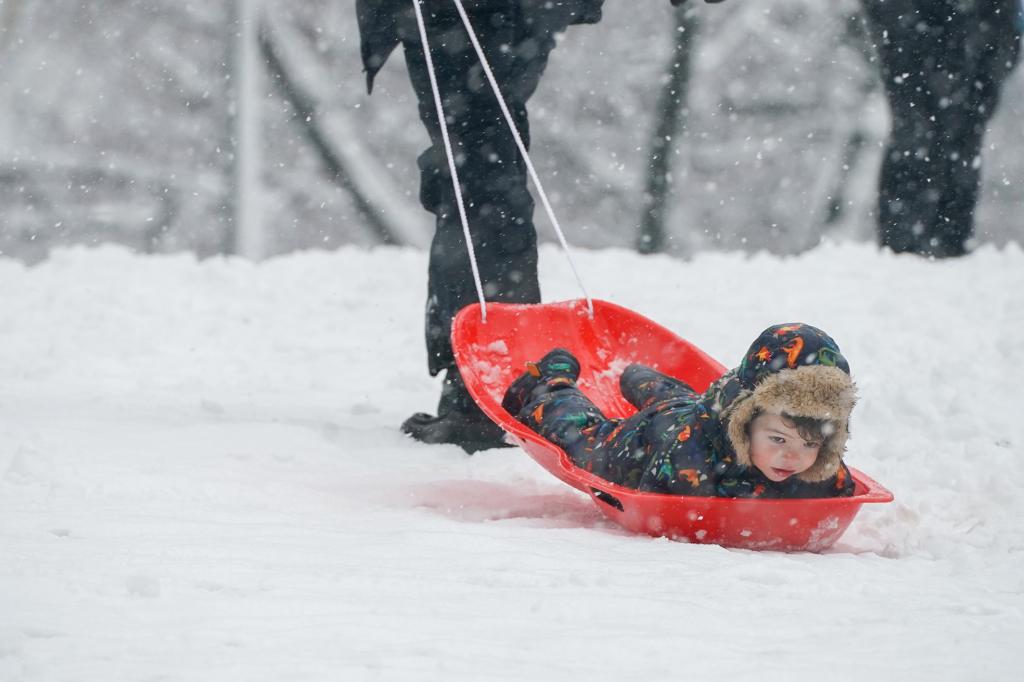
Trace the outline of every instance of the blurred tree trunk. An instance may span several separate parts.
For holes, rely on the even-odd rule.
[[[835,232],[845,225],[847,233],[854,229],[855,214],[874,198],[877,173],[874,155],[870,154],[872,149],[880,149],[884,141],[872,130],[865,110],[881,95],[876,65],[870,38],[861,11],[852,11],[844,17],[847,29],[843,35],[842,40],[853,47],[863,57],[866,68],[870,76],[861,82],[852,84],[857,90],[860,107],[855,110],[835,113],[838,122],[836,126],[842,148],[827,197],[823,223],[826,230]]]
[[[18,13],[20,8],[18,0],[0,0],[0,53],[12,42],[14,34],[14,26],[17,20]]]
[[[643,213],[636,247],[640,253],[655,253],[664,250],[666,206],[671,184],[671,161],[677,148],[673,143],[685,125],[692,51],[698,26],[697,13],[685,5],[674,10],[673,47],[656,111],[656,118],[650,146],[648,172],[645,191]]]
[[[269,9],[264,15],[265,26],[260,36],[262,52],[274,84],[292,104],[298,115],[296,119],[327,170],[332,181],[347,191],[363,217],[367,229],[382,243],[396,245],[409,245],[426,248],[429,244],[428,214],[415,204],[397,187],[390,173],[362,140],[363,133],[349,121],[339,107],[331,105],[331,96],[337,85],[334,75],[322,66],[315,49],[304,35],[283,16]]]

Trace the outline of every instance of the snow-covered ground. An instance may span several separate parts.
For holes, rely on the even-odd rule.
[[[553,478],[518,449],[467,456],[453,446],[420,446],[395,428],[412,411],[432,408],[439,388],[426,374],[420,327],[425,277],[425,254],[395,249],[298,254],[257,265],[238,260],[137,256],[115,248],[61,251],[36,268],[0,261],[0,681],[248,680],[1013,680],[1019,673],[1018,650],[1024,638],[1024,401],[1024,251],[986,247],[962,261],[933,262],[881,253],[866,245],[827,245],[797,258],[708,254],[687,262],[616,251],[580,252],[581,272],[593,295],[625,304],[669,326],[732,366],[755,334],[772,322],[803,320],[830,331],[850,359],[861,393],[847,460],[895,491],[896,503],[866,507],[834,549],[822,554],[755,553],[631,535],[606,522],[590,500]],[[542,251],[542,281],[549,301],[577,295],[560,254]]]

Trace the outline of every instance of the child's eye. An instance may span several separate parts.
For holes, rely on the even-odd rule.
[[[809,441],[804,443],[805,447],[810,448],[817,448],[821,446],[821,443],[812,441]]]
[[[786,442],[784,437],[776,436],[772,435],[774,436],[769,436],[770,440],[774,443],[779,444],[783,444]]]

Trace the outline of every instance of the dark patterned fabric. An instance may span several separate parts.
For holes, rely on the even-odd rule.
[[[771,326],[754,341],[739,366],[722,376],[702,395],[685,383],[641,364],[629,365],[620,378],[620,392],[639,412],[628,418],[607,417],[575,386],[580,366],[568,351],[556,348],[509,387],[502,405],[520,421],[564,449],[576,465],[614,483],[643,491],[683,495],[758,498],[798,498],[852,496],[855,486],[848,469],[840,462],[825,480],[811,482],[794,477],[780,483],[769,481],[756,467],[739,463],[728,433],[728,420],[739,404],[750,399],[768,378],[787,371],[794,382],[801,380],[800,368],[821,366],[835,368],[848,376],[850,367],[834,341],[822,331],[803,323]]]

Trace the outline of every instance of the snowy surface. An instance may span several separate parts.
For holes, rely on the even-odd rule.
[[[835,548],[823,554],[755,553],[630,535],[605,521],[591,501],[553,478],[517,449],[496,450],[469,457],[453,446],[421,446],[402,437],[395,426],[412,411],[432,408],[439,388],[426,374],[420,331],[425,273],[424,253],[398,249],[299,254],[256,265],[237,260],[136,256],[119,249],[61,251],[35,268],[0,259],[0,642],[0,681],[212,680],[929,680],[1018,680],[1018,649],[1024,638],[1024,421],[1020,417],[1024,356],[1024,251],[986,247],[959,262],[932,262],[880,253],[868,246],[826,245],[797,258],[705,254],[690,262],[611,251],[579,253],[581,272],[593,295],[632,307],[676,330],[731,366],[755,334],[772,322],[804,320],[830,331],[849,358],[861,391],[848,460],[895,491],[896,503],[864,509]],[[542,281],[549,301],[576,296],[558,252],[543,250]]]

